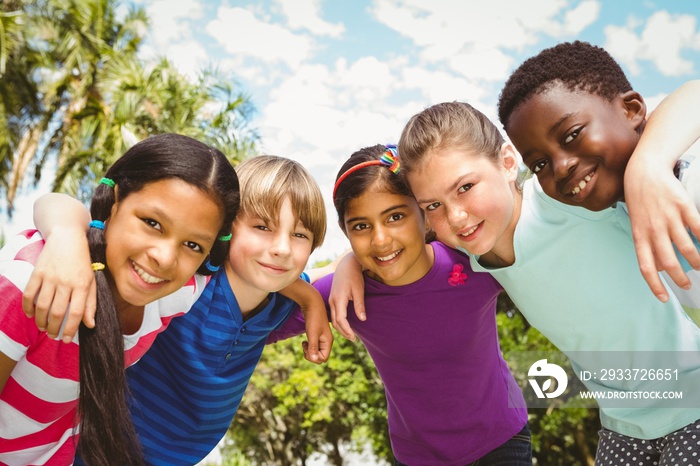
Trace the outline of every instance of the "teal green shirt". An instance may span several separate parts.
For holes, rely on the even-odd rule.
[[[643,408],[624,407],[620,400],[600,400],[602,426],[627,436],[648,439],[664,436],[700,418],[700,401],[692,399],[700,384],[700,330],[688,316],[675,296],[666,303],[660,302],[652,293],[640,273],[631,234],[629,218],[625,210],[618,207],[596,212],[559,203],[544,194],[536,179],[525,182],[521,215],[514,236],[515,262],[509,267],[487,269],[478,264],[475,257],[470,258],[474,271],[488,271],[498,280],[528,321],[568,356],[577,375],[582,370],[600,373],[602,368],[613,366],[634,369],[677,369],[678,381],[673,383],[673,390],[683,391],[684,400],[675,404],[684,408],[668,408],[669,400],[645,400]],[[659,382],[649,380],[605,381],[593,380],[583,381],[588,389],[622,393],[639,390],[659,390]]]

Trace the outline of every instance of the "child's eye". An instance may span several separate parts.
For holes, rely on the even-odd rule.
[[[468,183],[458,188],[458,193],[463,193],[467,191],[473,187],[473,183]]]
[[[162,228],[160,224],[156,220],[149,218],[142,218],[141,220],[145,223],[152,228],[153,228],[160,231]]]
[[[400,220],[404,218],[404,215],[400,213],[393,213],[389,218],[389,222],[394,222]]]
[[[566,135],[564,140],[564,144],[567,144],[571,142],[578,137],[579,134],[581,130],[582,129],[578,128],[573,131],[567,135]]]
[[[305,239],[309,239],[309,236],[307,234],[303,233],[294,233],[293,236],[297,238]]]
[[[433,211],[438,208],[441,204],[440,202],[437,202],[429,204],[425,207],[426,212],[427,211]]]
[[[357,223],[359,224],[355,224],[352,228],[352,230],[357,231],[365,230],[366,229],[370,226],[364,223]]]
[[[185,241],[184,244],[186,247],[196,252],[203,252],[203,248],[198,243],[190,241]]]
[[[255,225],[253,228],[263,231],[272,231],[265,225]]]
[[[533,174],[537,174],[539,172],[546,166],[547,162],[546,160],[542,160],[533,164],[530,168]]]

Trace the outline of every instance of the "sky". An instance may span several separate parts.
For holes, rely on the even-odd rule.
[[[693,0],[478,0],[132,0],[146,9],[152,23],[143,52],[144,59],[165,56],[190,77],[212,66],[228,74],[257,107],[252,123],[260,133],[259,153],[286,156],[303,164],[317,180],[326,200],[329,226],[325,244],[313,254],[310,262],[333,258],[348,247],[331,203],[332,186],[340,166],[355,150],[380,143],[396,143],[407,119],[429,106],[444,101],[467,101],[485,113],[499,126],[495,110],[498,95],[509,74],[523,61],[543,49],[564,41],[583,40],[604,47],[622,66],[634,88],[645,98],[650,108],[685,81],[700,77],[700,2]],[[38,192],[25,190],[12,222],[2,228],[9,234],[31,223],[31,202]],[[120,8],[125,10],[131,4],[122,0]]]

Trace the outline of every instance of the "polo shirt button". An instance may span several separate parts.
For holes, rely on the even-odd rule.
[[[237,340],[236,339],[233,343],[234,346],[238,345],[239,341]]]
[[[245,326],[241,328],[241,332],[245,332],[246,331],[246,327]]]
[[[228,353],[225,357],[226,360],[230,359],[230,358],[232,355],[232,353]]]

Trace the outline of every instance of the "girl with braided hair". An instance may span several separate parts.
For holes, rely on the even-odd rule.
[[[0,440],[0,463],[11,465],[42,464],[72,464],[77,446],[89,465],[143,464],[126,401],[124,368],[139,359],[174,317],[186,312],[200,295],[210,274],[222,263],[228,252],[231,225],[238,208],[239,189],[236,175],[231,165],[221,152],[186,136],[166,134],[151,137],[135,145],[113,164],[94,192],[90,209],[92,219],[88,239],[97,289],[96,327],[81,326],[77,337],[68,345],[48,334],[22,313],[22,294],[44,242],[37,230],[25,230],[0,250]]]

